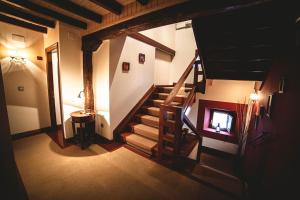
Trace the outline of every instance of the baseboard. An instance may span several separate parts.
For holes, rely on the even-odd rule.
[[[202,146],[201,151],[206,153],[209,154],[220,157],[234,160],[235,158],[236,160],[236,156],[232,154],[226,152],[211,148],[204,146]]]
[[[21,139],[27,137],[34,136],[32,135],[37,135],[43,133],[49,132],[51,129],[51,127],[47,127],[39,129],[29,131],[23,132],[17,134],[13,134],[12,136],[12,140],[16,140]]]

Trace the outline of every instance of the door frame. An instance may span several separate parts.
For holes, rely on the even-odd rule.
[[[51,123],[51,130],[57,132],[57,136],[58,142],[60,146],[64,147],[65,143],[64,131],[63,114],[61,86],[61,77],[60,73],[59,56],[59,50],[58,41],[45,49],[46,65],[47,80],[48,96],[49,104],[49,108]],[[53,75],[53,70],[52,59],[51,54],[52,56],[52,51],[55,50],[56,48],[57,54],[57,61],[58,61],[57,65],[58,69],[57,68],[58,76],[59,97],[60,106],[61,120],[61,130],[58,131],[59,127],[57,125],[56,113],[55,108],[54,90]],[[51,65],[49,65],[49,59],[51,59]]]

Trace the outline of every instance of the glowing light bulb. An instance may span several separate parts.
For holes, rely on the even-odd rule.
[[[16,57],[17,55],[17,51],[15,50],[10,49],[9,51],[8,49],[8,55],[11,57]]]
[[[253,101],[255,101],[259,100],[259,94],[255,93],[251,93],[250,95],[250,99]]]

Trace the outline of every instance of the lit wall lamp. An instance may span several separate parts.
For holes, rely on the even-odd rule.
[[[255,129],[257,129],[259,121],[260,110],[259,103],[259,99],[260,97],[257,90],[255,90],[255,92],[250,94],[250,100],[252,101],[252,105],[250,106],[254,106],[255,118],[254,125]]]
[[[22,51],[12,50],[8,50],[8,54],[11,59],[10,62],[17,64],[26,64],[26,60],[28,56],[26,52]]]
[[[254,103],[255,102],[259,100],[259,95],[257,90],[254,91],[256,92],[251,93],[250,96],[250,101],[251,99]]]

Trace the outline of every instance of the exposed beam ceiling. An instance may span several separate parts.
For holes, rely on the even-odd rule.
[[[25,28],[29,29],[43,33],[47,33],[47,28],[42,26],[40,26],[30,23],[20,20],[13,18],[0,14],[0,21],[10,24],[11,24]]]
[[[149,2],[149,0],[137,0],[140,4],[145,5],[147,5]]]
[[[123,5],[118,2],[114,0],[89,0],[92,2],[104,8],[109,11],[114,13],[118,15],[121,14],[121,13],[123,9]]]
[[[67,16],[57,12],[41,6],[35,3],[31,2],[27,0],[8,0],[8,1],[16,4],[33,11],[46,15],[61,21],[68,24],[84,29],[87,29],[87,25],[86,23],[81,21]]]
[[[55,27],[55,22],[51,20],[34,15],[30,13],[26,10],[19,7],[14,6],[8,3],[7,3],[0,1],[0,11],[4,13],[18,17],[35,23],[53,28]]]
[[[65,0],[46,0],[47,2],[52,4],[60,8],[68,11],[80,16],[94,21],[100,23],[102,20],[102,16],[96,13],[91,10],[87,9],[76,4],[71,1]]]
[[[137,17],[95,32],[90,34],[83,37],[83,40],[102,40],[114,38],[120,36],[129,35],[129,34],[153,28],[174,23],[182,21],[191,19],[202,16],[209,16],[228,12],[258,5],[267,2],[262,0],[258,1],[244,2],[239,2],[229,3],[226,1],[222,1],[218,4],[214,1],[207,1],[199,6],[199,1],[189,1],[179,4],[146,14]]]

